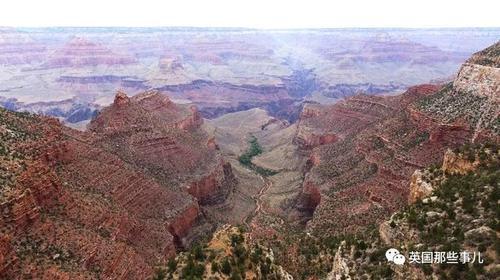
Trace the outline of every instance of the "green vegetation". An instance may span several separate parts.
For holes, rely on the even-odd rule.
[[[252,135],[250,138],[249,143],[250,146],[245,153],[240,156],[239,159],[240,163],[246,166],[250,166],[251,164],[251,159],[255,156],[260,155],[263,151],[263,149],[258,142],[257,138],[256,137]]]
[[[498,272],[491,268],[497,263],[500,255],[500,241],[496,233],[500,230],[498,202],[500,198],[500,163],[498,146],[490,144],[483,145],[466,145],[454,151],[461,157],[472,162],[479,159],[480,163],[476,170],[465,174],[449,174],[436,167],[431,167],[426,170],[426,180],[435,186],[434,192],[427,198],[414,204],[395,214],[389,223],[390,231],[399,232],[399,236],[410,236],[407,232],[412,232],[411,239],[401,240],[401,244],[390,244],[391,246],[400,248],[407,254],[412,251],[422,252],[426,251],[437,252],[461,251],[480,252],[484,263],[465,264],[440,264],[415,266],[429,279],[495,279]],[[344,253],[347,260],[357,259],[352,264],[351,271],[355,270],[357,275],[369,274],[375,279],[391,277],[392,267],[380,264],[383,260],[383,253],[387,247],[377,235],[368,238],[364,237],[366,244],[361,246],[359,240],[355,241],[359,245],[352,245],[353,241],[347,238]],[[353,246],[355,254],[351,255],[347,254]],[[367,257],[372,261],[363,262]]]
[[[241,164],[250,168],[259,174],[263,176],[272,176],[278,173],[277,171],[272,170],[261,167],[256,165],[252,163],[252,158],[263,153],[263,149],[259,143],[256,137],[252,135],[250,138],[249,143],[249,147],[245,153],[241,155],[238,159]]]
[[[167,279],[248,279],[248,275],[253,275],[258,279],[282,279],[282,278],[273,260],[273,257],[269,250],[264,248],[258,244],[246,239],[243,228],[232,227],[225,231],[221,232],[218,239],[211,245],[208,243],[204,246],[196,245],[188,252],[183,253],[176,258],[175,265],[169,266],[166,277]]]
[[[409,206],[393,215],[386,230],[399,236],[408,236],[408,240],[403,240],[397,244],[386,244],[380,239],[378,226],[374,225],[354,234],[341,234],[309,236],[296,232],[289,232],[285,241],[272,241],[264,246],[274,249],[277,262],[298,279],[308,279],[312,277],[323,278],[330,272],[334,254],[339,253],[349,268],[351,279],[392,279],[395,272],[395,266],[387,263],[384,252],[390,247],[398,248],[407,255],[412,251],[456,251],[480,252],[484,262],[466,265],[440,264],[414,266],[422,271],[425,279],[496,279],[498,274],[494,267],[499,263],[500,251],[500,240],[496,234],[500,229],[498,200],[500,200],[500,163],[498,146],[491,144],[467,145],[455,150],[459,157],[473,162],[479,159],[480,163],[476,170],[467,174],[447,174],[442,171],[441,166],[432,166],[425,170],[425,179],[436,188],[430,197]],[[298,248],[291,264],[286,261],[291,257],[289,248],[295,244]]]
[[[162,280],[166,279],[167,274],[166,273],[165,269],[161,268],[157,268],[155,271],[155,273],[152,279],[155,280]]]
[[[248,271],[258,272],[257,279],[275,279],[276,265],[281,265],[297,279],[325,278],[332,268],[333,258],[337,252],[343,259],[349,268],[351,279],[361,279],[368,275],[373,279],[392,279],[395,275],[395,266],[385,260],[385,251],[390,247],[398,248],[407,255],[412,251],[454,251],[459,252],[463,250],[481,252],[485,262],[481,264],[459,265],[427,265],[415,266],[422,271],[423,279],[495,279],[495,271],[491,271],[492,264],[497,264],[500,253],[500,241],[496,234],[490,234],[500,230],[498,201],[500,200],[500,169],[498,148],[495,144],[466,145],[454,151],[461,157],[473,161],[479,160],[480,164],[475,171],[467,174],[445,174],[439,165],[432,166],[425,170],[424,179],[436,187],[431,195],[432,199],[428,198],[409,206],[393,215],[387,226],[389,231],[401,231],[401,236],[412,237],[397,244],[385,244],[380,238],[378,225],[372,225],[357,233],[307,235],[300,229],[289,227],[278,237],[274,237],[260,243],[249,244],[241,230],[229,235],[230,254],[214,257],[218,253],[202,246],[193,248],[181,266],[177,267],[184,279],[202,279],[207,276],[206,272],[211,271],[212,275],[224,276],[230,279],[244,279]],[[262,151],[256,139],[252,138],[248,154],[257,154]],[[207,264],[205,272],[198,264]],[[472,234],[480,228],[485,232]]]

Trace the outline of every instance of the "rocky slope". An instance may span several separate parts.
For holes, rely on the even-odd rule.
[[[147,92],[130,98],[120,91],[116,96],[113,105],[101,111],[97,117],[89,124],[88,130],[96,135],[96,143],[117,154],[126,161],[140,168],[144,169],[161,183],[171,187],[176,187],[186,190],[203,204],[214,204],[224,201],[232,187],[231,166],[225,163],[217,149],[214,141],[202,127],[203,121],[196,107],[177,105],[170,101],[166,96],[156,92]]]
[[[442,165],[419,171],[423,175],[420,183],[412,184],[412,188],[421,188],[424,183],[431,191],[418,197],[409,197],[415,202],[402,211],[395,213],[390,219],[368,234],[342,242],[337,250],[332,270],[326,279],[357,279],[361,278],[372,279],[384,278],[397,279],[493,279],[498,278],[499,254],[499,245],[498,211],[499,169],[500,165],[497,145],[483,145],[472,147],[464,147],[455,151],[450,150],[445,154]],[[420,258],[411,257],[412,252],[446,252],[447,263],[439,263],[439,258],[433,258],[432,264],[428,263],[423,264]],[[384,255],[387,248],[397,248],[406,258],[406,263],[402,265],[388,263]],[[465,262],[460,252],[470,252],[470,262]],[[453,259],[448,252],[456,252],[457,258]]]
[[[457,147],[468,142],[480,142],[486,139],[498,140],[498,127],[500,109],[498,101],[498,68],[472,63],[481,57],[494,54],[498,44],[481,53],[477,54],[463,66],[454,82],[442,89],[433,85],[424,85],[411,88],[403,95],[382,97],[359,95],[330,106],[315,104],[307,104],[303,110],[298,125],[295,143],[304,150],[310,151],[310,170],[306,175],[303,185],[303,192],[298,198],[296,206],[301,216],[307,219],[309,214],[315,212],[307,227],[314,231],[355,231],[363,226],[379,221],[407,203],[410,178],[415,169],[435,163],[441,159],[447,148]]]
[[[214,143],[200,127],[202,121],[194,108],[181,108],[155,93],[146,93],[131,99],[119,92],[113,105],[102,112],[91,124],[92,132],[85,133],[62,127],[56,120],[1,110],[1,189],[0,278],[16,279],[30,277],[41,279],[86,279],[90,278],[143,279],[152,275],[154,266],[173,256],[179,246],[185,246],[211,229],[206,219],[212,219],[211,224],[217,224],[217,207],[224,204],[227,194],[231,192],[235,183],[230,166],[221,159]],[[139,166],[146,159],[150,165]],[[124,143],[130,146],[115,146]]]
[[[500,50],[500,43],[498,43],[472,56],[461,68],[455,80],[445,88],[440,93],[422,101],[420,105],[421,110],[426,112],[449,123],[454,122],[461,122],[472,127],[474,131],[474,139],[480,137],[489,131],[493,131],[497,135],[500,131],[500,98],[499,94],[500,90],[500,69],[497,62]]]
[[[500,68],[500,42],[497,42],[491,46],[473,55],[467,62],[471,64],[474,64],[486,66]]]
[[[282,267],[275,264],[272,250],[264,247],[251,240],[249,235],[240,229],[229,225],[225,225],[214,233],[213,238],[203,247],[199,246],[195,247],[189,252],[183,253],[174,259],[170,261],[166,269],[160,268],[157,272],[157,276],[166,276],[172,279],[278,279],[289,280],[294,279]]]
[[[392,97],[356,96],[332,106],[326,106],[310,104],[304,108],[298,127],[295,142],[303,149],[310,150],[310,170],[306,175],[303,185],[303,193],[299,196],[296,206],[301,212],[314,214],[308,226],[312,229],[322,231],[334,228],[338,231],[351,230],[367,225],[381,219],[405,204],[408,190],[408,181],[415,168],[428,165],[438,160],[447,147],[461,145],[473,136],[467,128],[442,125],[438,122],[426,117],[414,109],[413,102],[437,91],[438,87],[427,85],[412,88],[402,95]],[[350,219],[339,219],[346,216]]]

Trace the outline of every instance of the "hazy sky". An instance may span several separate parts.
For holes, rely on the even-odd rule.
[[[237,27],[272,28],[315,28],[338,27],[500,27],[500,1],[490,0],[471,0],[467,1],[453,0],[363,0],[326,1],[312,0],[297,1],[255,0],[244,1],[238,0],[181,0],[177,1],[161,0],[141,0],[135,1],[115,0],[2,0],[0,7],[0,26],[169,26]]]

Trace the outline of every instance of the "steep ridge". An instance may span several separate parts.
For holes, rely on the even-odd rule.
[[[383,97],[361,95],[352,97],[331,106],[308,104],[303,108],[294,142],[304,150],[309,151],[310,156],[309,165],[311,169],[306,173],[302,193],[298,198],[295,206],[299,211],[298,218],[311,219],[308,223],[308,228],[313,231],[357,231],[361,227],[381,220],[407,203],[409,178],[415,169],[427,166],[440,160],[446,149],[460,146],[471,141],[481,142],[487,139],[498,139],[499,104],[498,99],[498,68],[473,63],[482,55],[481,61],[485,61],[484,54],[479,53],[463,66],[453,84],[442,88],[432,85],[424,85],[411,88],[403,95]],[[493,45],[486,54],[495,53]],[[466,100],[480,100],[474,103]]]
[[[500,42],[498,42],[485,49],[474,54],[466,63],[473,64],[487,66],[498,68],[500,68]]]
[[[164,262],[175,254],[177,247],[186,245],[211,229],[205,217],[216,218],[220,216],[210,215],[211,207],[222,204],[235,183],[230,164],[225,163],[216,150],[216,144],[200,129],[201,121],[195,108],[181,108],[156,93],[146,93],[130,99],[124,93],[118,93],[114,104],[102,112],[92,123],[90,134],[63,127],[52,119],[1,110],[2,151],[1,172],[2,183],[1,193],[0,276],[15,279],[25,277],[48,279],[61,278],[78,279],[95,278],[130,279],[143,279],[151,276],[155,265]],[[130,148],[113,146],[117,143],[130,143]],[[140,168],[141,160],[148,160],[152,163]],[[178,158],[168,152],[172,148]]]

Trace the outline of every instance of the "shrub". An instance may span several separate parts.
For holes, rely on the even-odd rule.
[[[155,271],[155,273],[152,279],[155,280],[162,280],[166,279],[166,271],[162,268],[157,268]]]
[[[170,272],[174,272],[177,268],[177,261],[174,259],[170,259],[167,264],[168,270]]]
[[[223,263],[222,261],[221,269],[220,271],[226,275],[230,275],[232,270],[231,265],[228,259],[229,258],[224,258]]]

